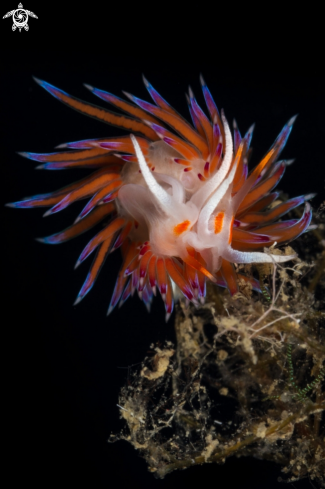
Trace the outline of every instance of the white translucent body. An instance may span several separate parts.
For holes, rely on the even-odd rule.
[[[184,167],[175,163],[174,158],[182,156],[162,141],[152,143],[149,149],[148,158],[155,172],[150,169],[135,137],[131,135],[139,165],[131,163],[126,166],[122,176],[125,184],[120,190],[118,196],[119,214],[135,219],[139,225],[131,237],[137,241],[149,240],[153,253],[163,256],[187,257],[188,253],[187,248],[190,246],[200,252],[207,264],[209,271],[213,274],[217,272],[221,265],[222,258],[234,263],[283,262],[292,259],[294,255],[286,256],[272,255],[261,252],[241,252],[231,248],[230,235],[234,215],[238,204],[231,195],[236,168],[236,161],[231,169],[233,158],[233,142],[227,121],[223,115],[225,135],[225,153],[220,167],[210,179],[202,182],[196,175],[204,166],[205,160],[191,161],[192,171],[184,173]],[[215,234],[214,218],[221,211],[224,215],[222,226]],[[185,229],[181,232],[177,232],[182,222]]]

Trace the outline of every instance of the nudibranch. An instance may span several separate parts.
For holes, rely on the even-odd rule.
[[[37,168],[55,170],[79,167],[93,169],[92,173],[83,179],[55,192],[33,196],[9,205],[19,208],[51,207],[44,215],[56,214],[77,200],[89,199],[73,224],[63,231],[40,240],[45,243],[54,244],[61,243],[81,234],[104,220],[104,226],[90,241],[81,253],[76,267],[96,250],[96,256],[75,303],[80,302],[91,289],[108,254],[121,247],[123,261],[107,313],[136,292],[148,308],[158,289],[165,304],[167,320],[173,309],[175,288],[195,304],[205,300],[207,280],[228,289],[232,295],[238,292],[238,279],[250,283],[253,289],[260,291],[259,281],[236,272],[234,264],[248,263],[283,262],[292,259],[295,255],[283,256],[262,250],[276,244],[287,243],[308,230],[311,218],[310,196],[302,196],[276,204],[278,193],[273,191],[283,175],[289,161],[278,159],[292,129],[295,117],[289,120],[264,158],[252,171],[248,172],[248,162],[253,125],[242,138],[235,121],[232,136],[224,111],[219,112],[207,86],[201,76],[201,83],[208,115],[199,106],[191,89],[186,97],[192,121],[192,125],[165,101],[145,78],[144,83],[153,101],[150,103],[124,92],[131,103],[105,91],[84,85],[96,96],[119,109],[120,113],[110,111],[75,98],[44,81],[36,80],[49,93],[73,109],[103,122],[126,130],[127,134],[120,137],[84,140],[62,144],[58,147],[64,151],[46,154],[19,153],[23,156],[42,163]],[[305,207],[301,219],[280,220],[286,213],[305,202]]]

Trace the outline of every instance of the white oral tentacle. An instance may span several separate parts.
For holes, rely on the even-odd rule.
[[[223,253],[222,257],[231,262],[236,263],[280,263],[288,261],[294,259],[298,255],[286,255],[288,256],[280,255],[270,255],[266,253],[258,252],[242,252],[233,249],[229,246]]]
[[[221,166],[219,170],[215,174],[212,178],[211,178],[192,196],[191,201],[199,208],[201,208],[206,200],[219,186],[226,176],[229,170],[233,157],[233,143],[230,129],[227,121],[222,111],[221,117],[224,126],[225,136],[226,152]]]
[[[148,166],[139,144],[135,136],[131,134],[130,137],[132,141],[138,160],[142,175],[150,191],[154,196],[164,210],[166,210],[166,207],[170,208],[172,206],[173,200],[171,196],[160,186],[152,174]]]
[[[172,176],[156,172],[155,171],[157,181],[161,181],[166,183],[170,185],[172,188],[172,194],[174,201],[181,204],[184,203],[185,199],[185,190],[181,182]]]
[[[216,208],[219,203],[226,193],[229,187],[232,183],[235,175],[236,169],[236,165],[234,165],[228,177],[223,181],[219,187],[210,198],[206,204],[201,211],[198,221],[198,236],[204,236],[210,234],[208,230],[208,223],[212,213]]]

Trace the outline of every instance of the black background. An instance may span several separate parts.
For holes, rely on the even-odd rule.
[[[81,177],[84,173],[76,171],[57,172],[33,171],[36,164],[17,155],[16,151],[51,152],[58,143],[117,134],[121,131],[80,115],[53,98],[31,79],[36,76],[82,99],[101,105],[81,84],[86,83],[119,95],[123,89],[148,100],[141,78],[142,72],[160,93],[183,115],[188,115],[184,94],[189,83],[203,106],[198,75],[202,73],[219,107],[223,107],[230,122],[235,116],[242,133],[255,121],[252,164],[256,164],[292,115],[300,113],[282,157],[297,158],[278,186],[292,197],[303,193],[318,192],[312,203],[315,210],[324,198],[324,103],[320,37],[306,18],[299,24],[291,18],[279,20],[279,12],[254,13],[246,19],[247,12],[216,13],[203,3],[192,10],[187,6],[177,14],[175,8],[154,4],[147,10],[137,4],[105,5],[58,5],[30,2],[24,6],[39,16],[29,21],[30,32],[11,32],[12,19],[1,20],[1,117],[2,123],[1,184],[3,204],[37,193],[54,190]],[[3,311],[2,332],[2,403],[6,413],[3,418],[5,449],[12,488],[26,481],[38,488],[54,485],[80,487],[195,487],[203,481],[220,487],[261,488],[279,487],[280,469],[273,464],[252,459],[229,459],[224,466],[209,465],[171,474],[163,481],[155,480],[135,450],[124,442],[109,445],[106,438],[122,426],[116,405],[120,387],[126,382],[130,366],[137,365],[147,353],[151,343],[174,338],[172,319],[165,325],[163,305],[157,299],[150,316],[137,298],[132,299],[106,319],[106,312],[120,263],[119,252],[110,257],[93,290],[76,308],[72,306],[88,270],[89,262],[74,271],[73,266],[91,234],[58,246],[41,245],[33,238],[52,234],[70,224],[82,207],[76,204],[62,213],[42,219],[43,209],[19,210],[1,207]],[[16,7],[13,1],[1,4],[2,15]],[[309,479],[292,484],[295,488],[313,487]]]

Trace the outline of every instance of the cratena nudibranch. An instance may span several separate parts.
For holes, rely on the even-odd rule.
[[[74,109],[108,124],[118,126],[128,133],[120,137],[84,140],[60,145],[63,151],[48,154],[20,153],[25,157],[42,163],[38,168],[54,170],[78,167],[90,168],[95,171],[83,179],[55,192],[33,196],[9,205],[19,208],[50,206],[45,215],[57,213],[77,200],[89,199],[73,224],[63,231],[42,239],[44,243],[55,244],[64,242],[88,230],[101,221],[105,222],[104,227],[90,240],[77,261],[77,266],[96,250],[96,255],[86,279],[75,302],[80,302],[91,289],[108,254],[121,247],[123,261],[107,313],[136,292],[149,309],[153,297],[158,289],[165,304],[167,319],[173,310],[173,292],[175,285],[190,302],[204,302],[207,280],[228,288],[231,294],[238,292],[238,278],[250,283],[255,290],[260,290],[258,281],[235,272],[234,264],[249,263],[284,262],[296,256],[272,255],[261,250],[274,244],[288,243],[308,229],[311,219],[311,209],[306,196],[301,196],[270,207],[279,194],[272,191],[283,175],[288,161],[277,160],[290,134],[295,117],[289,120],[264,158],[252,171],[248,173],[248,160],[253,127],[242,138],[235,122],[232,135],[223,111],[219,112],[208,88],[201,77],[202,88],[207,108],[208,116],[201,110],[190,88],[187,99],[193,125],[176,112],[144,78],[144,83],[154,103],[149,103],[125,92],[131,103],[102,90],[85,85],[93,94],[126,114],[122,115],[79,100],[43,81],[35,80],[52,95]],[[279,221],[287,212],[306,201],[305,208],[301,219]]]

